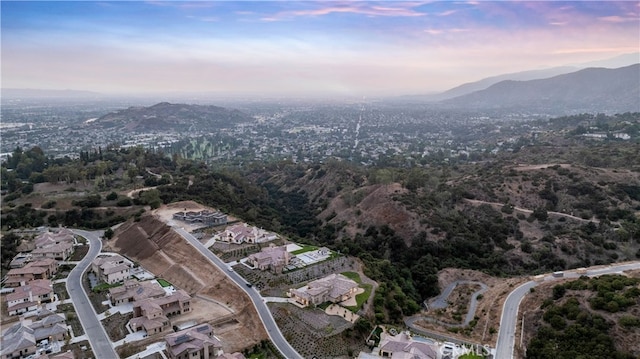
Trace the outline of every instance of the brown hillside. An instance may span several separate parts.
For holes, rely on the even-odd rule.
[[[398,182],[386,185],[375,185],[364,187],[333,199],[319,217],[334,225],[338,225],[343,222],[347,224],[344,228],[348,236],[352,237],[360,231],[364,231],[368,226],[379,226],[385,223],[403,238],[408,239],[413,238],[419,231],[419,224],[414,213],[410,212],[399,202],[392,200],[393,196],[408,192]],[[348,203],[355,203],[350,207]],[[335,214],[333,218],[329,217]]]
[[[117,229],[115,238],[105,244],[106,248],[127,256],[158,277],[166,279],[176,287],[187,291],[194,298],[194,302],[200,302],[203,295],[213,303],[204,303],[198,313],[194,304],[194,312],[198,316],[197,321],[215,323],[221,316],[233,313],[234,320],[239,322],[233,331],[223,331],[217,334],[228,347],[223,349],[227,351],[237,351],[258,343],[268,337],[255,309],[243,291],[232,282],[225,274],[212,264],[185,240],[164,223],[150,215],[141,217],[139,222],[129,221]],[[174,321],[180,321],[181,317],[175,317]]]

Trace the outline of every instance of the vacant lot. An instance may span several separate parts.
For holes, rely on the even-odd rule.
[[[420,327],[464,340],[495,346],[503,302],[511,291],[521,283],[528,281],[529,277],[503,279],[490,276],[478,271],[448,268],[439,272],[439,285],[442,290],[449,284],[458,280],[464,280],[481,282],[487,285],[488,289],[479,300],[475,315],[478,319],[475,325],[464,328],[454,329],[427,321],[416,322]],[[468,291],[476,290],[466,286],[462,286],[454,291],[449,299],[451,303],[448,310],[441,314],[441,319],[436,311],[425,312],[422,314],[446,321],[453,319],[454,312],[459,312],[462,319],[467,311],[466,307],[469,303]]]

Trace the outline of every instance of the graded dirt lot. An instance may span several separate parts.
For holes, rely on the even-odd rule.
[[[482,282],[488,286],[487,290],[478,301],[475,315],[478,319],[476,325],[463,328],[455,329],[434,323],[430,320],[419,320],[415,324],[430,331],[437,332],[463,340],[495,346],[503,303],[509,293],[520,284],[528,281],[529,277],[503,279],[490,276],[479,271],[449,268],[445,268],[438,273],[440,290],[443,289],[455,281],[467,281]],[[469,301],[463,299],[471,297],[468,293],[473,287],[461,286],[458,291],[454,290],[449,298],[449,309],[438,311],[422,311],[421,314],[432,319],[455,322],[451,321],[453,312],[458,310],[466,314],[466,308],[460,308],[468,305]]]
[[[149,215],[143,217],[137,222],[127,222],[117,229],[115,238],[105,243],[105,250],[113,250],[126,256],[157,276],[166,279],[177,288],[186,290],[193,298],[193,313],[172,318],[172,325],[194,321],[199,323],[206,322],[212,323],[217,336],[221,339],[225,352],[240,351],[246,347],[250,347],[268,338],[255,309],[242,290],[238,287],[185,240],[155,216]]]
[[[204,210],[215,211],[217,210],[215,209],[201,205],[193,201],[184,201],[180,202],[174,203],[162,206],[152,212],[154,216],[164,223],[174,224],[190,232],[205,227],[205,226],[199,223],[189,223],[172,219],[173,214],[180,211],[192,211],[196,212]],[[236,218],[229,216],[227,217],[228,222],[232,222],[237,220]]]

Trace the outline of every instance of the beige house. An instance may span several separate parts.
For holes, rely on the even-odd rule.
[[[9,268],[12,269],[17,268],[21,268],[23,267],[32,260],[32,256],[31,253],[18,253],[12,260],[10,263]]]
[[[130,320],[130,325],[133,331],[145,330],[148,334],[152,334],[161,332],[170,327],[169,316],[179,315],[190,311],[190,305],[191,297],[183,290],[179,290],[167,296],[156,298],[147,298],[134,302],[133,307],[133,314],[134,318]]]
[[[24,326],[20,324],[17,324],[7,329],[2,338],[0,352],[0,358],[4,359],[21,358],[25,358],[36,353],[36,342],[33,329]]]
[[[44,339],[58,341],[64,340],[67,333],[67,327],[65,321],[64,314],[57,314],[44,309],[33,319],[37,320],[26,319],[8,328],[2,337],[2,342],[0,358],[4,359],[15,358],[24,358],[34,354],[37,350],[37,344]],[[50,359],[60,358],[52,355]]]
[[[73,245],[75,242],[73,233],[67,229],[61,229],[57,232],[46,232],[41,234],[35,238],[35,248],[43,248],[52,245],[60,244],[65,243]]]
[[[32,359],[76,359],[76,357],[73,351],[68,350],[68,351],[60,353],[55,354],[51,354],[41,353]]]
[[[6,295],[5,298],[9,315],[19,315],[38,308],[43,304],[48,302],[52,302],[54,298],[54,294],[50,280],[42,279],[29,281],[23,286],[15,288],[13,292]]]
[[[266,247],[268,248],[263,248],[261,252],[251,254],[247,259],[247,263],[257,269],[262,270],[270,270],[276,273],[281,273],[284,267],[288,265],[291,259],[291,254],[287,251],[286,246],[281,246],[277,247],[273,246]]]
[[[395,336],[383,335],[378,347],[380,352],[376,353],[381,357],[386,357],[396,359],[411,359],[415,358],[432,359],[438,359],[438,349],[437,345],[413,340],[407,333],[402,333]]]
[[[250,226],[246,223],[242,223],[229,226],[223,231],[212,237],[216,240],[237,244],[248,243],[262,243],[273,240],[277,238],[276,234],[258,228],[254,226]]]
[[[166,349],[171,359],[189,359],[193,358],[206,359],[214,359],[223,354],[222,347],[220,340],[213,335],[213,328],[208,324],[202,324],[197,326],[170,334],[165,337]]]
[[[119,255],[110,255],[106,256],[101,256],[96,258],[92,263],[91,269],[96,274],[100,281],[110,284],[118,283],[130,278],[130,269],[132,265],[130,261]]]
[[[246,357],[241,353],[238,352],[234,353],[230,353],[232,354],[226,353],[224,353],[218,356],[216,359],[246,359]]]
[[[359,284],[341,274],[332,274],[328,276],[308,283],[307,286],[297,289],[292,289],[289,294],[296,302],[304,306],[314,305],[318,305],[325,302],[339,303],[348,299],[355,295]]]
[[[139,301],[148,298],[156,298],[165,296],[167,294],[162,287],[155,281],[149,281],[139,282],[136,280],[128,279],[130,280],[125,280],[123,286],[114,287],[109,289],[109,297],[112,305],[116,306],[125,303]]]
[[[42,247],[38,247],[31,252],[31,253],[34,258],[50,258],[65,261],[72,254],[73,250],[73,244],[64,242],[56,244],[50,244]]]
[[[52,312],[46,309],[42,309],[37,315],[36,317],[31,320],[24,321],[30,328],[34,330],[34,336],[37,342],[45,339],[57,341],[61,341],[65,339],[68,333],[67,330],[65,314]]]
[[[39,279],[50,279],[57,271],[58,267],[58,263],[55,259],[49,258],[42,258],[28,263],[20,268],[10,269],[7,274],[5,285],[9,287],[16,287],[25,285],[29,281]]]

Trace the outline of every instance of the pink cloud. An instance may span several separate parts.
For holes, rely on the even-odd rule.
[[[552,53],[556,54],[577,54],[600,53],[621,53],[638,51],[638,47],[603,47],[599,48],[569,48],[557,50]]]
[[[425,16],[427,14],[413,10],[416,5],[415,3],[404,4],[394,3],[395,7],[381,6],[371,6],[365,3],[346,3],[348,4],[337,6],[331,6],[315,9],[286,11],[262,18],[265,21],[276,21],[281,19],[302,16],[322,16],[337,13],[344,13],[359,14],[371,16],[409,17]],[[404,7],[397,5],[405,5]]]
[[[445,11],[437,14],[439,16],[449,16],[454,14],[457,13],[457,10],[447,10],[449,11]]]
[[[635,21],[636,22],[640,21],[640,20],[637,16],[633,16],[627,17],[619,16],[613,15],[615,16],[609,16],[599,17],[598,19],[605,22],[614,23],[619,23],[630,22]]]

